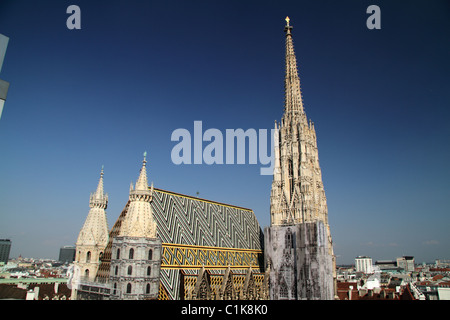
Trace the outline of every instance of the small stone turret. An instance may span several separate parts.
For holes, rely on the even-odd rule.
[[[73,285],[72,298],[76,299],[76,286],[79,281],[94,281],[100,262],[102,256],[108,242],[109,233],[106,212],[108,201],[108,195],[104,193],[103,178],[103,166],[96,191],[91,194],[89,204],[90,209],[87,217],[78,237],[76,244],[76,253],[74,265]]]
[[[159,290],[162,245],[161,241],[157,236],[157,226],[153,216],[153,212],[151,206],[153,191],[153,186],[149,190],[146,167],[146,153],[144,153],[144,158],[138,179],[134,187],[130,186],[129,204],[128,211],[122,222],[118,236],[113,239],[111,253],[111,263],[109,280],[111,287],[111,299],[130,300],[157,299]]]

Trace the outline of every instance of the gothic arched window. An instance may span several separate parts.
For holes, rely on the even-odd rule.
[[[90,262],[91,258],[91,253],[89,250],[86,255],[86,262]]]
[[[151,274],[151,268],[149,265],[147,268],[147,275],[150,276]]]
[[[118,273],[118,266],[116,266],[115,269],[115,275],[119,274]]]
[[[132,266],[130,266],[132,265],[128,266],[128,270],[127,273],[128,275],[132,275]]]
[[[283,279],[280,284],[279,294],[279,298],[282,299],[287,299],[289,298],[289,294],[287,285],[285,281]]]
[[[150,284],[147,284],[146,287],[146,294],[149,294],[150,292]]]
[[[293,248],[293,236],[290,228],[289,227],[285,235],[285,247],[286,249],[290,249]]]
[[[134,250],[132,247],[129,251],[129,259],[133,259],[134,257]]]
[[[125,292],[130,293],[131,293],[131,288],[132,290],[131,283],[128,283],[127,286],[127,291]]]
[[[151,248],[148,253],[148,260],[152,260],[152,255],[153,253]]]
[[[120,259],[120,249],[117,249],[116,254],[116,259]]]

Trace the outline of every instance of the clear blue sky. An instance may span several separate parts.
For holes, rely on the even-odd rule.
[[[253,209],[262,227],[269,225],[269,198],[272,177],[259,175],[260,165],[173,165],[170,156],[172,148],[171,133],[179,127],[193,131],[193,121],[202,120],[204,129],[270,129],[282,117],[284,96],[284,17],[290,15],[307,117],[314,121],[318,138],[319,154],[329,211],[329,221],[339,263],[353,263],[356,255],[368,255],[375,259],[392,259],[404,255],[414,255],[418,262],[450,257],[450,125],[450,5],[448,1],[366,1],[103,1],[0,1],[0,32],[10,38],[0,78],[11,83],[0,124],[0,238],[12,239],[11,256],[58,258],[60,246],[74,244],[89,210],[89,193],[96,189],[101,165],[105,166],[105,189],[109,194],[108,221],[111,228],[127,201],[130,181],[137,179],[143,152],[148,151],[148,175],[156,187],[227,203]],[[66,9],[71,3],[81,7],[81,30],[68,30]],[[381,7],[381,30],[368,30],[366,9],[372,3]]]

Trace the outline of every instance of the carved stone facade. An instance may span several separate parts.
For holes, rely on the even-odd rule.
[[[229,267],[223,272],[216,272],[202,268],[199,270],[198,274],[187,274],[183,272],[181,280],[182,284],[182,288],[181,299],[188,300],[265,300],[269,299],[268,284],[268,274],[258,272],[254,272],[251,267],[245,270],[234,271]]]
[[[130,300],[149,300],[158,298],[160,279],[161,255],[162,248],[161,241],[157,238],[146,238],[121,236],[114,238],[112,246],[112,255],[109,281],[112,289],[111,295],[111,299]]]
[[[322,221],[303,223],[290,226],[273,226],[265,229],[266,240],[265,249],[270,285],[270,299],[275,300],[334,300],[333,262],[328,252],[328,242],[326,238],[326,230]]]

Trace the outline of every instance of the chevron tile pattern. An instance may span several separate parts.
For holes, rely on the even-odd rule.
[[[175,244],[167,244],[163,244],[163,249],[161,265],[162,268],[193,269],[191,268],[197,269],[203,267],[210,269],[223,269],[229,265],[234,268],[260,268],[260,263],[262,252],[261,250],[255,250],[228,248],[210,247],[190,246]]]
[[[180,281],[180,270],[189,273],[197,273],[198,268],[205,263],[205,267],[224,269],[228,266],[245,268],[250,266],[257,269],[262,262],[263,251],[263,234],[259,224],[252,210],[179,194],[155,188],[151,204],[154,217],[157,223],[157,233],[163,244],[161,272],[161,284],[171,299],[179,299]],[[243,249],[235,252],[229,248]]]
[[[153,199],[151,203],[154,217],[157,223],[157,233],[163,243],[179,244],[201,246],[233,248],[262,250],[262,231],[258,222],[252,210],[187,196],[155,188],[153,194]]]

